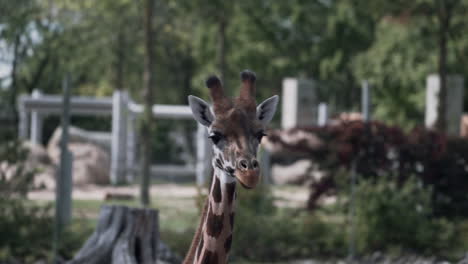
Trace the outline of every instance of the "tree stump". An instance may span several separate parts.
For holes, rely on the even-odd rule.
[[[96,230],[88,239],[76,255],[74,259],[67,262],[67,264],[152,264],[157,263],[159,234],[158,223],[158,211],[151,209],[131,208],[123,206],[110,205],[112,206],[102,206]]]

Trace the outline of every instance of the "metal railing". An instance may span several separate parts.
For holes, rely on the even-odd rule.
[[[136,147],[137,142],[136,123],[136,117],[143,112],[143,106],[135,103],[130,99],[126,91],[115,91],[112,97],[97,98],[93,97],[81,97],[75,96],[70,98],[70,114],[85,116],[112,116],[112,131],[110,131],[111,175],[111,182],[115,184],[133,181],[137,172]],[[63,110],[63,100],[61,95],[46,95],[35,90],[31,95],[23,95],[18,98],[19,126],[19,137],[28,139],[34,143],[39,143],[42,136],[42,120],[49,115],[60,115]],[[210,170],[210,156],[211,152],[207,139],[206,128],[198,124],[196,139],[197,143],[196,160],[195,164],[179,165],[164,164],[152,166],[151,171],[157,175],[164,174],[170,178],[184,175],[195,174],[197,184],[201,185],[205,183]],[[190,107],[185,105],[163,105],[157,104],[152,107],[153,116],[158,119],[183,119],[192,120],[192,115]]]

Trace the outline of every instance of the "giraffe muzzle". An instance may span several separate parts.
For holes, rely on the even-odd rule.
[[[255,187],[258,183],[260,179],[260,169],[258,161],[254,158],[252,159],[240,159],[237,163],[237,169],[235,173],[236,178],[238,179],[242,186],[246,188],[247,189],[251,189]]]

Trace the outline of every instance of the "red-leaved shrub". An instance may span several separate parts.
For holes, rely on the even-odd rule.
[[[312,184],[312,191],[309,198],[308,209],[316,208],[316,202],[322,195],[336,191],[335,173],[340,167],[349,170],[354,167],[357,174],[364,178],[373,178],[392,174],[397,182],[401,183],[407,180],[411,175],[415,175],[424,185],[429,186],[433,189],[432,201],[435,214],[450,216],[468,216],[468,139],[448,137],[441,133],[421,128],[415,129],[408,133],[403,132],[400,128],[386,125],[375,121],[367,123],[360,121],[354,121],[332,126],[318,127],[295,128],[288,130],[276,130],[270,131],[267,146],[277,153],[286,152],[311,159],[330,172],[327,176]]]

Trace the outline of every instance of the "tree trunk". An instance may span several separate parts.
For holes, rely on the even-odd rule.
[[[188,104],[187,97],[192,91],[192,87],[191,83],[193,78],[194,70],[194,61],[192,52],[192,48],[193,47],[189,46],[186,51],[184,64],[183,62],[182,66],[184,75],[183,82],[183,91],[180,95],[180,103],[186,105]],[[182,132],[186,141],[190,143],[193,141],[192,137],[193,133],[190,129],[192,125],[187,122],[181,123]],[[195,154],[195,144],[186,144],[186,147],[189,153],[193,155]]]
[[[439,99],[437,119],[436,125],[439,131],[446,132],[447,128],[447,119],[446,115],[447,109],[447,50],[448,35],[450,26],[451,13],[451,9],[445,1],[441,1],[438,10],[439,31],[438,40],[439,51],[438,66],[438,73],[440,82]]]
[[[88,239],[72,260],[68,261],[67,264],[150,264],[154,264],[159,257],[157,253],[166,250],[165,246],[159,246],[158,212],[156,210],[148,209],[130,208],[123,206],[110,205],[112,206],[102,206],[96,230]]]
[[[218,36],[218,58],[219,60],[218,65],[220,73],[220,77],[221,81],[225,82],[226,64],[226,58],[225,60],[226,54],[226,26],[227,24],[225,16],[222,14],[219,21],[219,25],[218,31],[219,29]]]
[[[141,131],[141,162],[142,162],[140,190],[140,201],[143,206],[147,207],[150,203],[149,191],[150,179],[151,147],[151,133],[153,121],[152,111],[153,99],[153,91],[155,82],[154,79],[154,33],[153,22],[154,0],[145,0],[145,7],[144,23],[145,35],[145,59],[143,79],[144,86],[143,90],[144,110]]]
[[[18,124],[18,115],[16,105],[16,100],[18,92],[18,80],[17,72],[19,56],[20,35],[18,33],[15,38],[13,58],[11,76],[10,105],[12,112],[12,123],[14,124]],[[17,135],[16,130],[14,134],[15,135]]]
[[[123,27],[123,23],[121,23],[116,37],[117,39],[114,54],[115,58],[114,71],[114,89],[121,90],[124,88],[124,78],[123,80],[124,75],[125,45],[125,37]]]

